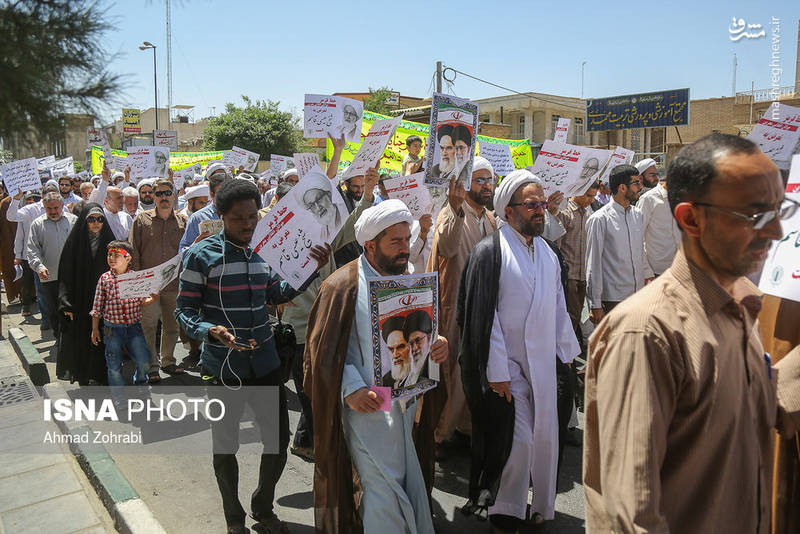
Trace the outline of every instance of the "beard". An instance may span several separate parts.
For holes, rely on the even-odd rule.
[[[376,248],[375,253],[375,262],[380,269],[392,275],[400,275],[405,273],[408,264],[409,254],[401,254],[391,257],[382,253],[379,248]]]
[[[519,228],[516,228],[518,232],[526,236],[535,237],[539,236],[543,233],[544,227],[544,216],[542,216],[541,221],[533,218],[525,218],[520,221]]]
[[[357,194],[353,192],[348,188],[347,189],[347,193],[350,198],[356,201],[360,201],[363,195],[363,192],[359,194]]]
[[[472,189],[466,193],[470,199],[477,204],[485,207],[485,206],[489,205],[492,200],[492,196],[490,195],[485,197],[481,195],[481,193]]]

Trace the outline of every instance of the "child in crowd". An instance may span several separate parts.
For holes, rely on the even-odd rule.
[[[124,386],[122,371],[123,348],[127,348],[129,354],[136,367],[133,379],[135,385],[147,384],[150,361],[150,354],[143,333],[141,323],[142,315],[141,306],[150,304],[157,299],[158,295],[142,298],[120,299],[117,282],[118,276],[127,272],[132,259],[133,247],[126,241],[117,240],[109,242],[107,260],[110,270],[101,275],[97,285],[93,306],[90,312],[92,319],[91,342],[97,346],[100,341],[99,323],[102,317],[104,324],[103,340],[105,345],[105,355],[108,372],[108,382],[110,386]]]
[[[416,135],[411,135],[406,140],[406,144],[408,152],[402,162],[402,176],[413,174],[420,171],[423,160],[421,156],[419,155],[422,147],[422,141],[420,137]]]

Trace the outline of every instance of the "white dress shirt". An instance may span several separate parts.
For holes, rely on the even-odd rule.
[[[422,273],[426,272],[427,263],[430,256],[433,237],[434,237],[434,226],[431,226],[427,235],[424,240],[419,237],[420,228],[419,221],[414,220],[411,228],[412,236],[410,247],[410,254],[409,261],[413,266],[413,273]]]
[[[652,271],[657,274],[662,274],[669,268],[681,242],[681,233],[671,212],[667,198],[667,190],[662,184],[656,187],[640,197],[637,206],[643,215],[644,242],[646,258]]]
[[[587,221],[587,295],[591,309],[602,308],[602,301],[619,302],[628,297],[644,286],[645,279],[653,276],[653,272],[645,259],[642,216],[641,211],[634,206],[622,207],[613,197],[610,202],[591,215]]]

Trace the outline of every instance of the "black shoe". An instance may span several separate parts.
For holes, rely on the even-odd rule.
[[[49,322],[42,322],[40,325],[40,330],[43,331],[50,330],[51,328],[51,324],[50,326]]]
[[[305,461],[313,463],[315,459],[313,447],[296,446],[293,443],[290,447],[290,451],[293,455],[297,456]]]
[[[191,353],[184,358],[181,362],[180,366],[185,370],[198,370],[200,358],[200,353],[193,354]]]

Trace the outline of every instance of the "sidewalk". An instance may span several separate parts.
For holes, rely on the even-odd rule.
[[[63,453],[25,454],[26,447],[37,441],[48,431],[60,433],[55,423],[43,421],[40,396],[20,365],[4,329],[4,338],[0,343],[0,532],[17,534],[30,533],[65,533],[99,534],[116,532],[113,522],[69,450],[64,448]],[[4,328],[10,325],[4,320]]]

